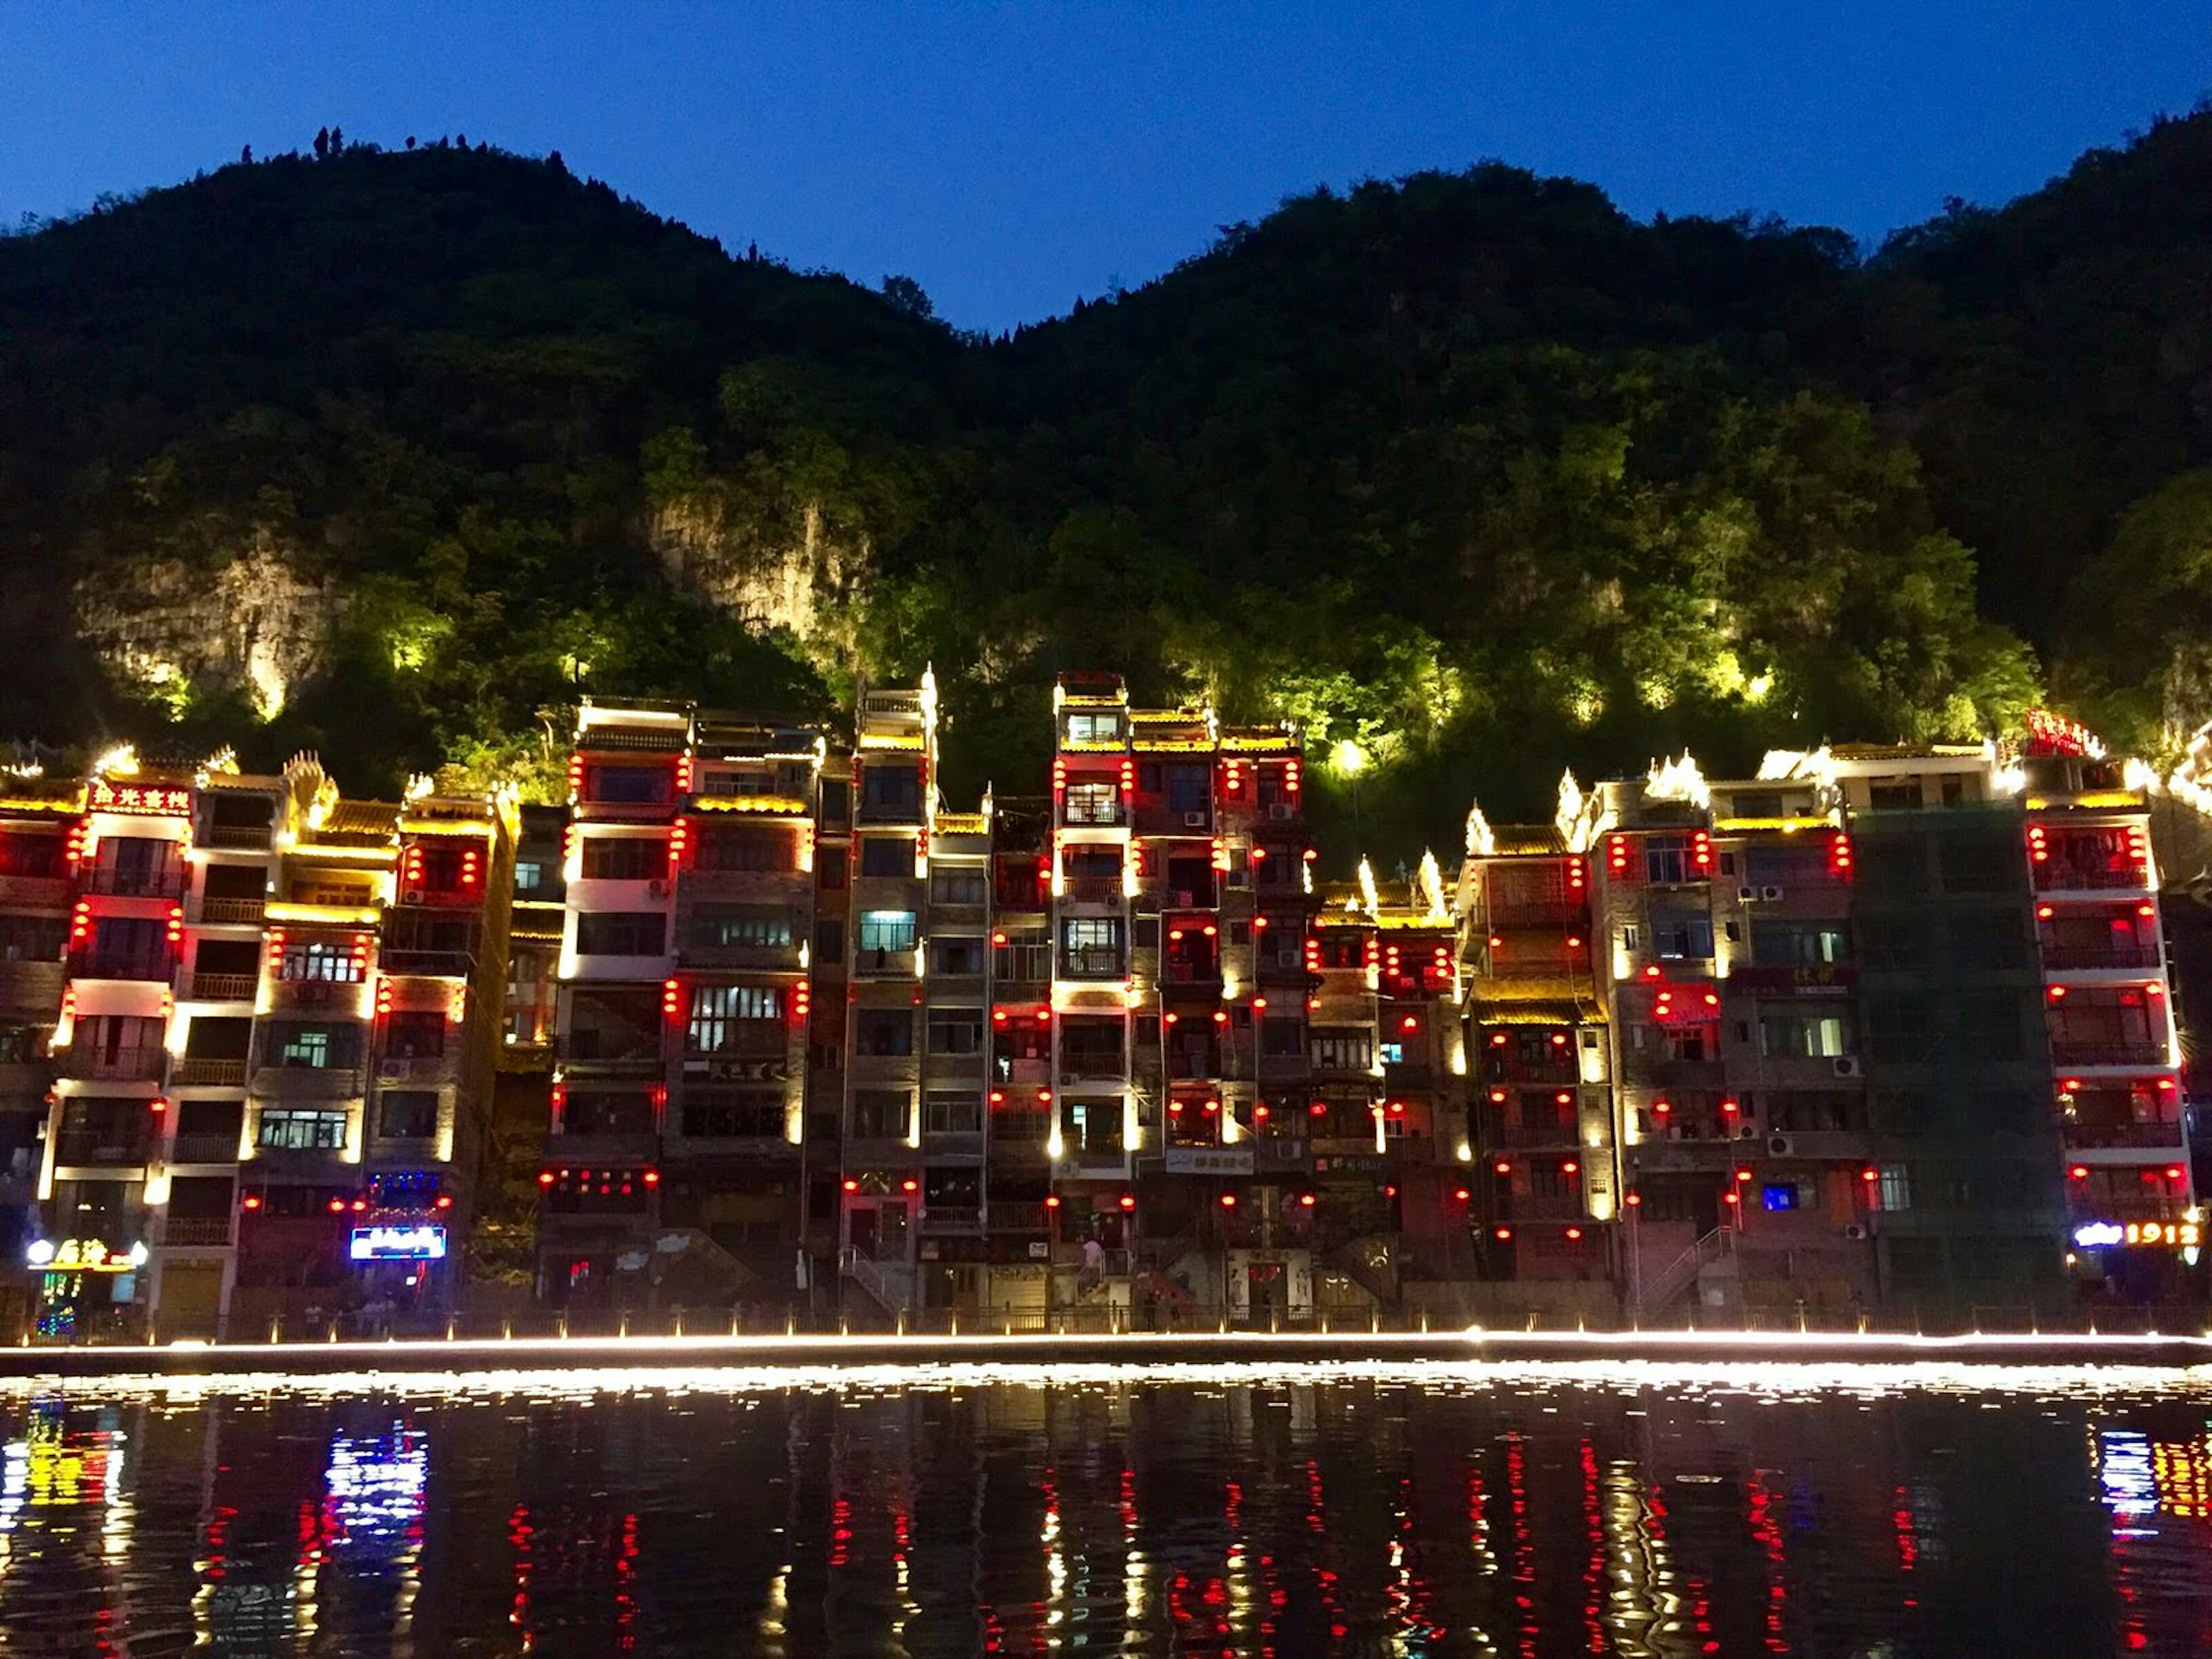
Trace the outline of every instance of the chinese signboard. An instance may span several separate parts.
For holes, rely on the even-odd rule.
[[[94,778],[89,787],[88,803],[92,811],[130,814],[176,817],[189,816],[191,805],[190,788],[119,783],[103,778]]]

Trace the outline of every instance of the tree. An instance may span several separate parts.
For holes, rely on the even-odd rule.
[[[881,289],[884,297],[894,307],[903,314],[921,321],[933,320],[935,315],[933,303],[920,283],[910,276],[887,274],[882,280]]]
[[[331,134],[328,126],[319,127],[313,139],[313,151],[319,160],[328,158],[331,149]]]

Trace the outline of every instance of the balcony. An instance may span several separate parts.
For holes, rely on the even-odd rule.
[[[398,902],[401,905],[414,908],[473,910],[480,906],[483,896],[481,888],[409,886],[398,892]]]
[[[148,1125],[143,1121],[131,1126],[88,1129],[64,1129],[56,1139],[56,1162],[58,1166],[79,1167],[143,1165],[147,1160],[151,1140]]]
[[[2062,971],[2154,969],[2160,964],[2160,952],[2155,942],[2127,944],[2112,943],[2093,945],[2041,945],[2040,957],[2045,969]]]
[[[51,1019],[62,998],[68,970],[58,960],[0,960],[0,1010],[21,1011]]]
[[[236,1130],[214,1133],[178,1134],[168,1158],[173,1164],[225,1164],[235,1163],[239,1159],[240,1135]]]
[[[973,1234],[982,1230],[982,1211],[979,1203],[930,1202],[925,1206],[920,1221],[920,1230],[924,1235]]]
[[[46,877],[17,875],[0,875],[0,908],[58,910],[66,907],[69,898],[69,883],[64,876]]]
[[[1127,1076],[1127,1058],[1119,1048],[1110,1052],[1075,1052],[1064,1048],[1060,1057],[1060,1075],[1062,1082],[1090,1080],[1099,1081],[1117,1081]]]
[[[2055,856],[2048,861],[2033,865],[2034,889],[2039,892],[2083,890],[2143,890],[2148,885],[2144,867],[2131,862],[2111,863],[2102,860],[2064,860]]]
[[[189,1218],[170,1217],[167,1221],[161,1242],[165,1247],[228,1247],[232,1242],[232,1221],[230,1218]]]
[[[2165,1066],[2168,1056],[2163,1046],[2146,1039],[2133,1041],[2090,1041],[2073,1040],[2054,1036],[2051,1046],[2053,1061],[2062,1067],[2124,1066],[2155,1069]]]
[[[1487,906],[1486,923],[1493,931],[1521,928],[1561,931],[1586,921],[1589,908],[1584,899],[1556,898],[1498,902]]]
[[[1049,1227],[1051,1211],[1043,1202],[994,1202],[988,1206],[986,1230],[993,1233],[1042,1233]]]
[[[775,972],[798,972],[799,947],[794,943],[784,945],[684,944],[678,945],[678,961],[681,966],[692,969],[752,970]]]
[[[633,1133],[563,1132],[549,1136],[544,1144],[544,1159],[550,1164],[590,1166],[604,1164],[650,1163],[660,1154],[660,1139],[650,1131]]]
[[[82,952],[71,957],[70,970],[73,976],[85,980],[136,981],[167,983],[173,972],[173,959],[167,950],[149,952],[118,953]]]
[[[855,951],[852,970],[855,976],[862,978],[916,978],[917,952],[913,949],[894,950],[884,947],[864,947]]]
[[[197,971],[188,977],[186,995],[192,1000],[213,1001],[252,1001],[256,995],[258,982],[258,975]]]
[[[1120,951],[1063,951],[1060,959],[1058,977],[1065,980],[1111,981],[1125,979],[1127,975],[1126,958]]]
[[[216,823],[205,826],[193,835],[195,844],[199,847],[224,850],[258,852],[269,850],[271,843],[270,825],[247,825]]]
[[[89,893],[121,897],[175,900],[184,896],[186,870],[180,865],[164,870],[126,871],[112,867],[95,867],[84,879],[83,890]]]
[[[71,1079],[134,1081],[157,1081],[161,1079],[167,1061],[166,1049],[159,1043],[131,1045],[111,1048],[79,1042],[62,1051],[58,1068],[60,1075]]]
[[[433,950],[396,948],[386,945],[377,958],[383,971],[390,975],[429,977],[465,978],[472,972],[476,962],[473,953],[467,951]]]
[[[359,1067],[264,1065],[252,1073],[252,1090],[257,1097],[289,1102],[343,1099],[360,1096],[362,1089],[362,1073]]]
[[[2062,1125],[2064,1143],[2069,1148],[2082,1150],[2118,1149],[2149,1149],[2179,1153],[2185,1143],[2181,1124],[2178,1122],[2153,1123],[2087,1124],[2067,1121]]]
[[[248,1062],[244,1059],[199,1057],[188,1054],[178,1059],[171,1068],[169,1081],[173,1086],[204,1085],[222,1087],[242,1087],[245,1084]]]
[[[264,896],[238,897],[201,895],[194,900],[189,908],[190,919],[196,924],[259,926],[264,921],[266,901]]]

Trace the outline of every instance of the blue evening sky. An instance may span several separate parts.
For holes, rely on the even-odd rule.
[[[404,3],[0,0],[0,216],[82,209],[99,193],[169,182],[255,151],[305,148],[319,124],[386,144],[458,131],[527,153],[558,148],[570,166],[742,250],[748,240],[799,267],[830,266],[872,283],[893,270],[917,277],[953,322],[994,329],[1057,313],[1117,282],[1133,287],[1203,247],[1218,224],[1260,216],[1290,192],[1492,157],[1595,180],[1635,215],[1759,210],[1873,237],[1936,212],[1948,194],[1992,204],[2039,185],[2079,153],[2212,91],[2212,5],[2194,0],[1781,0],[1729,5],[1705,0],[1463,0],[1462,4],[1006,4],[720,3]]]

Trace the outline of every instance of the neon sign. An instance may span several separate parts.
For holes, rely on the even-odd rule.
[[[2190,1222],[2128,1222],[2096,1221],[2081,1224],[2074,1228],[2071,1237],[2078,1248],[2097,1248],[2114,1246],[2192,1248],[2201,1243],[2200,1224]]]
[[[389,1260],[442,1260],[447,1254],[447,1230],[443,1225],[421,1224],[414,1225],[380,1225],[351,1230],[349,1257],[356,1261]]]
[[[121,813],[176,817],[188,816],[191,809],[191,789],[131,784],[119,785],[97,777],[89,785],[88,803],[90,810]]]
[[[98,1239],[51,1241],[39,1238],[27,1246],[26,1259],[32,1267],[52,1273],[91,1272],[119,1273],[131,1272],[144,1265],[149,1256],[146,1245],[141,1242],[125,1250],[112,1248]]]

